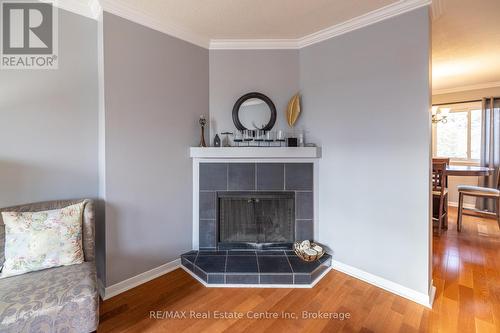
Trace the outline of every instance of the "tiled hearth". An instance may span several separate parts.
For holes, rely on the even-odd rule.
[[[306,262],[299,258],[293,251],[281,250],[255,251],[229,250],[231,251],[191,251],[181,256],[182,266],[185,270],[206,286],[219,287],[234,287],[234,285],[257,286],[265,287],[270,286],[311,287],[329,270],[331,263],[331,256],[327,254],[315,262]]]

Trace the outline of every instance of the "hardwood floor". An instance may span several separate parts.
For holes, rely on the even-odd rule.
[[[205,288],[180,269],[101,303],[100,332],[313,332],[500,332],[500,231],[494,219],[465,216],[461,234],[456,233],[456,209],[450,209],[449,230],[444,232],[441,237],[434,236],[433,277],[437,290],[434,305],[431,310],[339,272],[333,270],[312,289],[245,289]],[[191,310],[200,314],[217,311],[243,314],[244,318],[214,319],[150,319],[150,311],[187,311],[186,316]],[[350,319],[301,319],[302,311],[350,313]],[[257,314],[268,312],[283,316],[283,312],[296,315],[299,319],[253,319],[245,317],[248,311]]]

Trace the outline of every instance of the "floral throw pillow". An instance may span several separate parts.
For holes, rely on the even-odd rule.
[[[82,218],[84,202],[59,209],[36,212],[2,212],[2,216],[5,226],[5,261],[1,273],[0,278],[7,277],[58,266],[77,264],[84,262],[84,256],[82,246]]]

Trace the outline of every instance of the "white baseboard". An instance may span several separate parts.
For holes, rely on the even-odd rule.
[[[463,206],[466,209],[476,209],[476,206],[474,204],[464,203]],[[448,205],[449,206],[454,207],[458,207],[458,202],[450,202],[449,200]]]
[[[103,299],[104,301],[105,293],[105,288],[104,284],[101,279],[98,278],[97,280],[97,284],[98,292],[102,300]]]
[[[101,296],[103,300],[106,300],[117,295],[133,288],[156,278],[172,271],[180,267],[181,262],[180,258],[179,258],[172,261],[135,276],[123,281],[108,287],[104,288],[104,297],[102,294]]]
[[[436,287],[432,286],[428,294],[421,293],[386,279],[334,260],[332,260],[332,269],[336,270],[366,282],[400,296],[430,308],[432,308]],[[98,288],[103,300],[106,300],[117,295],[179,268],[182,268],[180,258],[172,261],[128,279],[108,287],[103,286],[102,281],[98,280]],[[194,274],[186,269],[183,269],[187,272],[202,284],[208,287],[236,287],[236,285],[209,285],[205,283]],[[286,287],[290,288],[290,286],[272,285],[268,285],[272,288]],[[262,288],[263,285],[254,286],[250,285],[245,285],[246,288],[253,287],[257,287]],[[306,285],[301,288],[309,288],[313,287],[315,283],[312,285]],[[321,275],[327,275],[328,270]],[[321,278],[315,281],[321,280]]]
[[[429,293],[429,302],[430,308],[432,308],[434,300],[435,300],[436,288],[433,284],[433,281],[431,281],[431,287]]]
[[[429,290],[429,294],[425,294],[406,287],[381,277],[372,274],[346,264],[333,260],[332,263],[332,269],[336,270],[361,280],[405,298],[432,309],[432,304],[435,292],[435,288],[433,287]]]

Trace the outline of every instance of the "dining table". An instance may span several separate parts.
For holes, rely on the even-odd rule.
[[[449,176],[489,176],[493,174],[494,170],[494,169],[486,167],[481,166],[459,165],[447,165],[446,170],[446,175]]]
[[[446,177],[451,176],[457,176],[461,177],[466,176],[488,176],[493,175],[494,169],[486,167],[481,166],[459,165],[450,165],[448,164],[446,168]],[[446,217],[444,225],[443,226],[446,231],[448,228],[448,222]],[[447,207],[447,202],[446,205]]]

